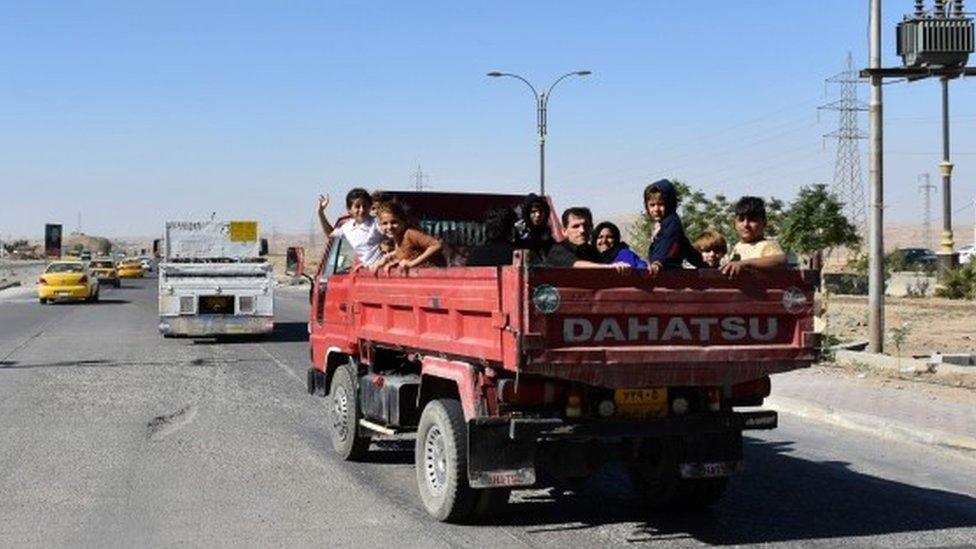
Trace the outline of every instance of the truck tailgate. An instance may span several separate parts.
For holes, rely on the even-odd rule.
[[[654,279],[642,273],[620,274],[582,269],[534,269],[529,272],[526,291],[531,301],[524,314],[523,350],[528,357],[521,371],[609,387],[664,385],[727,385],[809,365],[815,358],[815,337],[812,333],[813,288],[798,272],[744,273],[732,281],[713,270],[667,272]]]

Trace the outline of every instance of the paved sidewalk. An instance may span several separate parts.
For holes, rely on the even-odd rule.
[[[766,400],[766,405],[783,413],[795,415],[860,431],[884,438],[948,448],[976,458],[976,391],[970,389],[940,386],[907,380],[891,379],[857,373],[837,367],[819,366],[813,368],[772,376],[772,396]]]

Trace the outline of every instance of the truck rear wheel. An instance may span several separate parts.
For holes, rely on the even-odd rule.
[[[632,463],[629,468],[631,482],[635,492],[651,509],[667,511],[690,511],[701,510],[718,501],[724,494],[728,481],[727,477],[718,478],[684,479],[680,477],[677,455],[677,441],[661,441],[657,451],[650,455],[642,455],[640,461]]]
[[[423,505],[431,516],[440,521],[449,522],[460,522],[468,518],[475,502],[476,493],[467,482],[467,433],[460,401],[450,398],[430,401],[423,410],[418,427],[415,450],[415,461],[418,486]]]
[[[343,365],[336,370],[331,381],[329,413],[331,437],[334,450],[343,460],[352,461],[361,460],[366,456],[370,442],[369,436],[362,436],[358,424],[361,415],[355,385],[355,375],[351,365]]]

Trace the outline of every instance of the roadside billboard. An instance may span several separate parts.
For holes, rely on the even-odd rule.
[[[45,257],[52,258],[60,258],[62,249],[62,225],[58,224],[45,224]]]

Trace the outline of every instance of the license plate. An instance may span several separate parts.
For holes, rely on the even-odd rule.
[[[618,415],[625,417],[639,418],[650,417],[666,417],[668,408],[667,388],[661,387],[648,388],[615,389],[615,399]]]
[[[61,297],[70,296],[70,292],[68,291],[58,291],[56,295]]]

